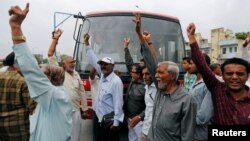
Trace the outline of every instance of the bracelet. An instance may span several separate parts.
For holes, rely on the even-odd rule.
[[[51,38],[57,40],[58,42],[58,38]]]
[[[26,37],[23,35],[16,36],[12,35],[12,40],[15,41],[26,41]]]
[[[152,43],[153,42],[148,42],[148,45],[151,45]]]

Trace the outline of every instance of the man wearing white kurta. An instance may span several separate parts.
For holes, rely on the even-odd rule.
[[[71,99],[73,108],[72,121],[72,141],[80,141],[81,127],[82,120],[81,118],[80,109],[81,107],[83,111],[86,111],[87,109],[87,104],[85,91],[83,87],[83,83],[78,73],[74,71],[73,75],[72,75],[67,72],[65,72],[65,77],[64,86]],[[82,103],[81,105],[79,104]]]
[[[72,104],[73,108],[72,121],[72,132],[71,137],[72,141],[80,141],[81,129],[81,125],[82,121],[81,116],[84,120],[85,119],[87,115],[87,105],[86,94],[83,85],[83,83],[78,73],[74,70],[75,68],[75,60],[70,56],[65,56],[62,60],[61,64],[63,69],[65,70],[65,74],[64,87],[66,88],[67,94],[69,94]],[[62,34],[63,33],[61,29],[57,29],[53,34],[53,38],[48,52],[49,64],[55,65],[59,66],[58,61],[58,60],[54,55],[56,49],[57,43],[59,39]],[[82,116],[80,113],[80,108],[83,112]]]

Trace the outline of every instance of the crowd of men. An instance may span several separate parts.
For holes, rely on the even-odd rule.
[[[137,63],[133,61],[128,48],[130,41],[129,37],[124,38],[124,48],[126,65],[132,78],[127,91],[127,96],[123,100],[123,83],[121,79],[114,71],[115,62],[111,57],[97,58],[89,42],[90,36],[88,33],[84,33],[83,39],[89,63],[94,68],[91,68],[91,79],[95,85],[96,90],[93,107],[94,113],[94,141],[120,141],[120,125],[125,121],[127,124],[129,141],[206,141],[208,138],[208,125],[250,125],[250,91],[246,83],[249,77],[250,68],[250,64],[246,61],[240,58],[232,58],[227,60],[222,64],[214,64],[210,65],[210,58],[201,52],[195,38],[195,26],[192,22],[187,28],[187,34],[192,52],[191,56],[183,58],[183,66],[187,72],[184,78],[184,86],[179,85],[178,81],[179,73],[179,67],[175,62],[169,61],[158,62],[156,53],[150,32],[145,31],[141,32],[141,17],[139,13],[134,14],[135,31],[139,39],[143,63]],[[21,26],[29,11],[29,3],[23,10],[17,6],[12,6],[9,11],[10,17],[9,23],[10,25],[13,44],[13,52],[6,57],[3,64],[10,67],[4,72],[0,73],[0,141],[79,141],[81,133],[81,120],[88,116],[87,109],[86,96],[80,76],[75,70],[75,60],[70,56],[65,56],[59,65],[56,58],[53,57],[58,41],[63,32],[59,29],[53,33],[53,38],[48,53],[49,63],[39,66],[28,48]],[[244,43],[245,46],[250,43],[250,33]],[[94,81],[97,77],[99,81]]]

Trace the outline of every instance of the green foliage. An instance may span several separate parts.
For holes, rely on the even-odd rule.
[[[43,55],[41,54],[34,54],[35,59],[36,59],[38,64],[43,64]]]
[[[46,64],[48,64],[48,58],[44,58],[46,59],[43,59],[43,63]]]
[[[236,38],[238,39],[245,40],[246,39],[249,32],[237,32],[239,33],[235,33]]]

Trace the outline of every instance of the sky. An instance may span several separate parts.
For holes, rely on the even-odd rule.
[[[12,43],[9,24],[9,18],[8,11],[11,6],[19,5],[23,9],[28,1],[30,4],[30,10],[25,20],[22,25],[23,33],[27,37],[27,42],[32,52],[42,54],[46,57],[51,40],[51,34],[54,28],[54,12],[60,12],[74,14],[80,12],[84,15],[89,12],[109,10],[139,10],[173,16],[177,17],[180,21],[185,39],[186,39],[186,28],[190,22],[194,22],[196,25],[196,32],[201,33],[202,37],[210,40],[211,29],[223,27],[226,29],[231,29],[234,33],[241,32],[246,32],[250,31],[250,17],[249,10],[250,0],[89,0],[91,1],[83,0],[1,0],[0,9],[0,17],[1,21],[0,26],[0,59],[6,58],[4,57],[12,51]],[[57,49],[61,54],[73,55],[75,43],[73,39],[73,34],[75,21],[73,18],[64,22],[60,27],[64,32],[60,39]],[[58,20],[60,20],[59,16]]]

